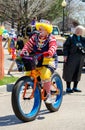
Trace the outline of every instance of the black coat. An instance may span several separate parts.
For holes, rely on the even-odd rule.
[[[73,35],[68,37],[65,43],[64,44],[63,48],[64,56],[65,56],[69,57],[67,58],[67,62],[65,64],[64,62],[63,69],[63,78],[64,80],[69,82],[74,81],[79,81],[81,76],[82,66],[83,68],[85,54],[83,53],[82,52],[77,45],[81,43],[84,49],[85,49],[85,38],[84,38],[80,36],[79,40],[78,38],[75,34]]]
[[[23,40],[18,40],[16,44],[17,51],[18,50],[22,50],[24,46],[24,44]]]

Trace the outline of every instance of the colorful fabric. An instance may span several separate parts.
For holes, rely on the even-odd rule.
[[[48,51],[50,55],[52,57],[56,51],[57,47],[56,39],[51,34],[49,38],[49,45],[47,45],[47,43],[45,44],[43,43],[43,46],[40,48],[40,46],[38,44],[39,44],[39,39],[37,39],[38,41],[37,41],[37,45],[35,39],[38,36],[34,35],[29,40],[25,45],[23,49],[23,51],[25,51],[28,50],[28,53],[31,53],[31,52],[39,52],[42,53],[42,52]],[[33,47],[36,46],[36,48]],[[44,50],[47,49],[47,50]],[[47,46],[49,46],[47,47]],[[49,48],[48,48],[49,47]],[[35,49],[35,50],[34,50]]]
[[[52,74],[50,70],[47,68],[43,66],[35,69],[38,71],[39,71],[41,79],[43,80],[47,80],[51,78],[51,74]],[[31,74],[31,71],[28,71],[24,74],[28,76]]]
[[[27,51],[28,49],[28,53],[37,54],[42,53],[42,54],[46,52],[47,53],[49,54],[49,61],[47,62],[46,60],[45,63],[46,61],[48,66],[51,62],[51,67],[56,68],[57,66],[58,61],[56,52],[57,46],[56,40],[52,35],[48,36],[48,38],[44,41],[43,46],[42,45],[40,49],[40,47],[38,43],[39,43],[39,38],[37,38],[37,35],[33,35],[31,39],[30,37],[30,41],[29,39],[28,43],[26,43],[22,51],[23,52]],[[41,67],[43,64],[44,59],[43,55],[41,59],[40,57],[40,61],[39,59],[37,67]],[[50,60],[53,56],[53,60],[54,61]]]
[[[42,54],[45,52],[49,54],[49,55],[48,57],[44,57],[43,54],[39,60],[38,58],[38,64],[36,70],[38,70],[40,72],[40,76],[42,80],[49,80],[52,74],[56,68],[58,63],[57,55],[56,50],[57,50],[57,46],[56,39],[52,36],[54,35],[48,35],[48,36],[45,41],[45,38],[44,41],[42,40],[41,40],[42,42],[40,42],[40,39],[39,35],[34,34],[24,46],[24,48],[22,50],[22,54],[24,54],[24,52],[28,51],[29,54],[35,54],[33,55]],[[27,74],[25,75],[30,75],[30,71],[29,71],[25,73]],[[43,46],[38,45],[40,44]]]

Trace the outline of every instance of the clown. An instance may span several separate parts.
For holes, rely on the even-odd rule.
[[[24,46],[23,50],[22,48],[21,56],[23,56],[25,53],[26,51],[29,55],[32,54],[36,55],[38,54],[42,54],[42,56],[38,59],[38,63],[37,68],[40,72],[40,76],[42,80],[43,84],[43,86],[45,89],[47,94],[47,98],[46,103],[52,103],[51,100],[50,87],[51,89],[51,76],[55,69],[56,69],[57,65],[57,53],[56,55],[57,45],[56,40],[52,35],[51,33],[53,29],[52,23],[51,25],[50,22],[46,20],[42,20],[44,19],[40,20],[40,22],[36,22],[35,26],[36,26],[37,31],[39,31],[39,34],[34,34]],[[29,72],[28,72],[29,74],[31,73]]]

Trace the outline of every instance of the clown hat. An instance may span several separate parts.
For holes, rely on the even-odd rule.
[[[36,24],[35,25],[37,30],[39,30],[40,27],[42,27],[46,30],[48,30],[46,31],[50,34],[52,32],[53,28],[52,24],[49,24],[51,23],[47,20],[41,19],[40,22],[36,22]]]

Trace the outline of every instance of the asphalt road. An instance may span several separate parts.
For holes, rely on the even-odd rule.
[[[85,81],[84,82],[85,76],[83,73],[81,83],[79,84],[81,89],[82,89],[82,93],[80,93],[66,94],[64,91],[63,100],[61,106],[59,110],[59,111],[53,113],[49,113],[49,112],[46,108],[43,102],[42,103],[41,109],[38,115],[34,121],[30,122],[24,123],[18,119],[17,118],[14,113],[12,109],[11,100],[11,92],[4,92],[0,93],[0,105],[1,103],[0,110],[0,130],[34,130],[85,130],[85,91],[84,87]]]
[[[35,130],[85,130],[85,72],[82,72],[81,81],[80,81],[78,86],[82,91],[81,93],[77,93],[67,94],[65,92],[66,86],[65,88],[65,83],[62,78],[64,91],[63,94],[63,100],[60,108],[59,111],[53,113],[49,113],[49,112],[46,108],[43,102],[42,103],[41,109],[37,117],[34,121],[25,123],[21,122],[15,115],[12,109],[11,102],[11,92],[3,91],[1,92],[0,90],[0,105],[1,103],[0,110],[0,130]],[[7,51],[7,49],[5,49],[5,73],[6,73],[10,65],[10,62],[12,61],[9,60],[10,56]],[[62,77],[62,63],[59,63],[58,69],[57,70],[61,77]],[[17,75],[21,76],[20,74],[16,72],[12,72],[13,77],[14,76]],[[62,57],[60,57],[59,60],[63,61]]]

